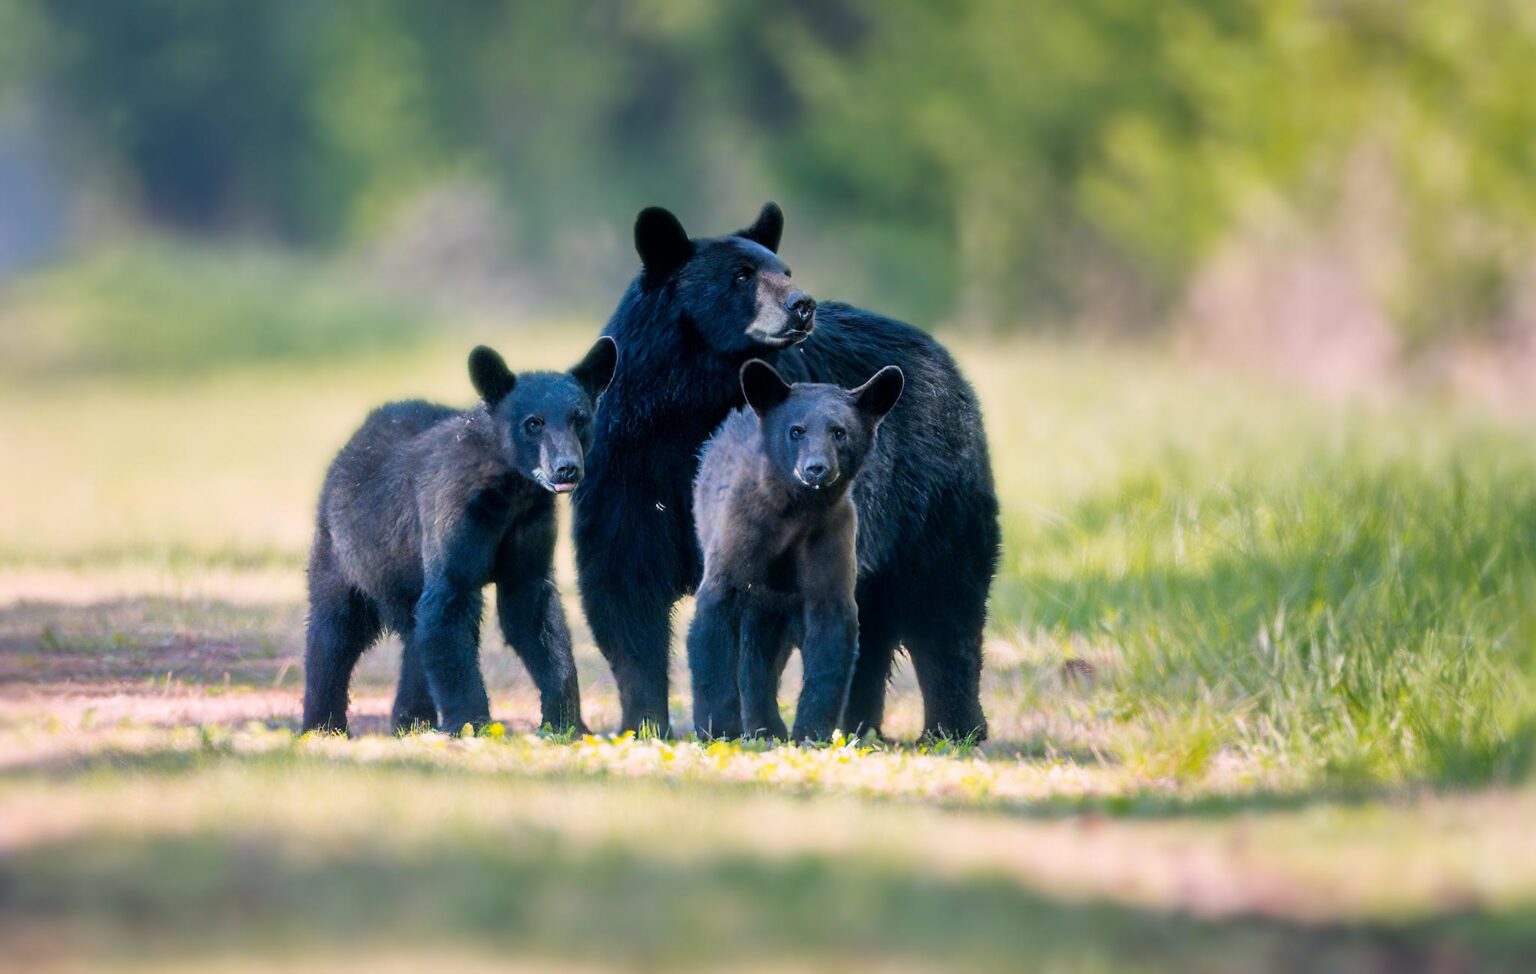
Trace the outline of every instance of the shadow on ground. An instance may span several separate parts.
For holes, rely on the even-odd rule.
[[[931,969],[1360,972],[1522,970],[1536,945],[1536,915],[1471,913],[1406,924],[1308,925],[1257,919],[1209,920],[1094,902],[1076,903],[1044,898],[999,878],[941,879],[879,864],[809,856],[776,862],[736,855],[684,861],[650,857],[635,849],[570,850],[554,836],[535,837],[513,849],[468,840],[405,851],[385,846],[299,852],[276,836],[94,839],[29,848],[5,861],[0,896],[6,940],[41,965],[83,949],[94,962],[124,956],[251,955],[399,943],[476,946],[499,953],[654,967],[710,967],[746,962],[756,969],[884,960]]]

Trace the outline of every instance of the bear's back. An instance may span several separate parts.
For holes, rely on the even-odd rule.
[[[387,404],[373,410],[334,459],[327,477],[325,494],[345,495],[377,483],[389,468],[400,465],[413,440],[437,424],[461,414],[457,410],[421,400],[406,400]]]
[[[903,541],[914,542],[944,518],[935,505],[948,505],[963,497],[967,506],[980,506],[979,536],[969,539],[983,549],[996,546],[995,495],[980,408],[975,393],[946,349],[924,331],[903,322],[837,302],[826,302],[818,307],[816,329],[806,341],[777,355],[777,366],[790,381],[832,382],[849,388],[863,383],[882,367],[895,364],[903,370],[905,388],[899,401],[882,423],[876,442],[852,490],[859,517],[858,551],[861,574],[888,566]]]
[[[760,423],[755,415],[743,407],[730,412],[701,449],[699,464],[693,487],[694,519],[701,548],[707,552],[717,532],[725,527],[732,515],[732,502],[746,487],[745,480],[759,467],[762,450]]]
[[[420,564],[416,487],[418,459],[415,448],[423,434],[440,424],[462,415],[458,410],[419,400],[390,403],[372,411],[332,462],[322,493],[319,515],[324,529],[329,533],[343,571],[365,591],[388,586],[381,579],[404,572],[411,580],[419,576]]]

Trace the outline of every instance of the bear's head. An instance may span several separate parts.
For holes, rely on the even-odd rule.
[[[675,216],[661,207],[642,209],[635,223],[635,244],[643,266],[641,283],[644,288],[668,288],[681,314],[689,320],[712,350],[724,356],[744,356],[789,347],[810,335],[814,327],[816,303],[808,294],[792,285],[789,268],[776,254],[782,234],[784,214],[776,204],[769,202],[752,225],[729,236],[691,239]]]
[[[617,364],[617,345],[611,337],[600,337],[580,363],[567,372],[534,371],[515,376],[498,353],[486,346],[476,347],[469,356],[469,376],[492,417],[507,466],[553,493],[573,491],[583,477],[585,456],[593,441],[593,417],[598,399],[611,381]]]
[[[901,398],[905,377],[898,366],[885,366],[860,387],[846,390],[833,384],[813,383],[788,384],[770,364],[755,358],[741,367],[740,378],[744,398],[760,419],[763,443],[772,468],[791,484],[817,491],[845,488],[857,474],[874,443],[879,423]]]

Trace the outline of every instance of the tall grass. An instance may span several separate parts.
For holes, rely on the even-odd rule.
[[[1344,783],[1419,779],[1467,784],[1524,776],[1536,760],[1536,718],[1530,680],[1536,649],[1536,454],[1522,436],[1439,421],[1415,430],[1423,415],[1331,416],[1329,423],[1256,421],[1239,435],[1206,443],[1196,457],[1169,451],[1161,460],[1133,467],[1049,518],[1008,517],[1008,560],[997,589],[996,612],[1005,623],[1043,631],[1054,639],[1087,641],[1106,654],[1119,715],[1151,719],[1153,758],[1175,772],[1196,771],[1222,748],[1235,748]]]

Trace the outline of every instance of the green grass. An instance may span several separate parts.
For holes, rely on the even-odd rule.
[[[634,741],[557,744],[519,737],[460,742],[437,736],[347,742],[252,730],[84,733],[41,765],[0,774],[11,823],[7,871],[19,878],[0,923],[23,960],[45,964],[84,960],[192,966],[222,957],[473,954],[538,964],[704,969],[748,961],[756,969],[826,969],[850,962],[908,969],[1217,971],[1415,969],[1449,956],[1479,969],[1515,971],[1535,946],[1527,830],[1532,794],[1402,803],[1244,803],[1170,815],[1168,808],[1106,818],[1061,817],[1071,809],[1023,803],[992,805],[935,783],[915,757],[846,749],[779,754],[799,771],[768,786],[736,772],[775,760],[771,751]],[[900,801],[845,786],[858,780],[912,788]]]
[[[1536,645],[1536,467],[1527,444],[1517,437],[1477,436],[1438,449],[1381,447],[1369,423],[1357,423],[1330,445],[1319,436],[1287,445],[1281,463],[1270,454],[1219,480],[1173,456],[1161,467],[1132,472],[1048,522],[1015,517],[1010,523],[1009,568],[999,586],[998,616],[1066,638],[1077,635],[1110,648],[1121,695],[1120,711],[1202,712],[1215,741],[1192,735],[1180,766],[1191,771],[1218,746],[1237,745],[1317,766],[1330,777],[1472,783],[1522,776],[1536,757],[1536,733],[1528,678]]]
[[[47,272],[0,297],[0,344],[18,353],[0,371],[0,591],[1,925],[45,965],[111,958],[118,966],[234,965],[254,948],[344,964],[354,948],[380,963],[501,962],[715,968],[746,954],[761,968],[819,969],[872,959],[895,967],[1064,970],[1515,969],[1532,944],[1536,850],[1528,839],[1536,745],[1536,441],[1529,421],[1389,392],[1359,402],[1320,398],[1146,347],[1118,348],[949,336],[985,406],[1006,530],[982,690],[994,737],[982,747],[782,749],[649,741],[412,738],[298,739],[291,733],[302,671],[302,566],[324,463],[373,404],[413,396],[468,403],[465,351],[488,340],[516,367],[566,366],[583,352],[598,322],[518,330],[481,323],[447,335],[291,261],[156,251]],[[617,724],[617,690],[580,622],[568,546],[559,555],[588,721],[601,730]],[[496,714],[524,731],[538,705],[518,664],[488,635],[484,664]],[[392,643],[364,657],[355,702],[363,730],[379,730],[399,655]],[[914,678],[902,668],[892,690],[888,730],[910,740],[922,723]],[[686,671],[674,658],[673,721],[687,719]]]

